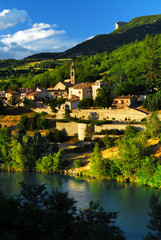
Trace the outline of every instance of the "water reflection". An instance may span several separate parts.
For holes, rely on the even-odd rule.
[[[128,240],[141,240],[143,236],[147,230],[145,226],[148,222],[149,200],[152,194],[157,194],[161,191],[147,187],[143,186],[138,186],[134,184],[130,183],[119,183],[111,181],[98,182],[93,180],[87,180],[80,178],[71,177],[62,175],[56,175],[33,173],[14,173],[0,172],[0,190],[7,194],[18,194],[20,191],[20,187],[19,182],[24,182],[30,184],[34,183],[39,184],[43,183],[47,184],[48,190],[54,187],[58,189],[63,192],[68,192],[69,196],[74,198],[77,202],[77,206],[80,208],[84,207],[87,201],[92,200],[99,200],[104,208],[108,211],[118,211],[119,213],[117,222],[120,227],[127,233]]]

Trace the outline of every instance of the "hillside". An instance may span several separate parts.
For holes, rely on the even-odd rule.
[[[28,59],[33,59],[38,58],[40,59],[45,58],[43,59],[51,58],[55,59],[62,58],[66,58],[79,56],[86,55],[93,55],[93,54],[105,52],[105,51],[110,52],[125,44],[132,43],[130,42],[135,42],[135,40],[143,40],[147,34],[161,34],[161,14],[157,15],[155,15],[139,17],[133,19],[122,27],[116,30],[109,34],[106,34],[98,35],[91,39],[79,44],[72,48],[64,52],[60,53],[42,53],[33,55],[28,57]]]

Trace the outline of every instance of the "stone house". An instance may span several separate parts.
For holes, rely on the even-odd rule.
[[[74,86],[69,88],[69,99],[73,98],[71,97],[74,96],[79,97],[80,101],[81,100],[85,98],[92,97],[92,84],[90,83],[79,83],[81,84],[74,85]]]
[[[54,97],[49,91],[44,88],[38,88],[37,86],[36,91],[36,92],[40,93],[37,95],[37,97],[45,100],[50,98],[54,98]]]
[[[16,98],[19,99],[20,97],[20,93],[16,92],[18,91],[8,90],[6,93],[6,94],[7,101],[11,101],[14,99],[12,98]]]
[[[137,99],[135,96],[130,96],[130,95],[128,96],[119,96],[115,98],[114,98],[113,102],[113,106],[120,107],[128,107],[134,105],[136,103]]]
[[[66,110],[64,109],[69,108],[71,111],[75,109],[78,109],[78,105],[80,101],[78,97],[72,96],[72,98],[68,100],[63,104],[62,104],[60,109],[62,110]]]
[[[90,97],[94,99],[97,97],[98,89],[102,88],[103,84],[101,81],[98,80],[94,83],[80,83],[73,86],[69,88],[69,98],[71,99],[72,96],[77,96],[81,100],[85,98]]]
[[[105,84],[103,83],[99,80],[96,81],[96,82],[92,84],[92,98],[95,99],[96,98],[98,93],[97,90],[103,87]]]
[[[6,96],[6,95],[5,91],[0,91],[0,98],[5,98]]]
[[[63,83],[60,82],[54,87],[47,88],[47,90],[53,97],[54,98],[59,98],[61,97],[68,98],[68,86],[71,86],[71,84],[67,84],[63,82]]]
[[[27,99],[36,101],[39,97],[37,96],[40,96],[40,93],[37,91],[33,92],[32,92],[26,95],[26,97]]]

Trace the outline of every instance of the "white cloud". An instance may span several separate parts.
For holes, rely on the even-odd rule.
[[[1,42],[10,47],[11,47],[13,43],[15,43],[21,46],[25,46],[23,45],[30,42],[36,41],[40,39],[45,39],[52,36],[56,35],[60,35],[65,34],[65,31],[63,30],[54,30],[51,26],[50,24],[38,23],[34,23],[36,24],[33,24],[32,28],[26,29],[28,30],[19,31],[14,34],[9,34],[0,36],[2,37]]]
[[[2,10],[4,11],[0,12],[0,17],[4,17],[5,15],[5,14],[9,13],[10,10],[6,9],[7,10]]]
[[[25,22],[25,21],[28,17],[28,15],[26,11],[24,10],[19,10],[15,9],[9,10],[10,9],[6,9],[1,12],[0,13],[0,30],[3,30],[16,25],[19,23],[21,23]]]
[[[0,36],[0,58],[2,59],[11,58],[20,59],[38,52],[59,52],[67,50],[75,45],[73,41],[68,39],[67,38],[65,30],[58,30],[58,24],[39,23],[35,23],[32,25],[28,25],[28,29],[24,29],[8,34],[4,34],[4,31]],[[17,24],[25,22],[29,18],[27,12],[23,10],[11,9],[13,10],[5,9],[0,14],[0,30],[4,30]],[[20,26],[23,27],[23,25]]]
[[[49,24],[39,23],[35,23],[34,25],[33,23],[33,28],[38,29],[44,29],[51,28],[51,25]]]
[[[56,24],[52,25],[43,23],[35,23],[30,28],[20,31],[17,32],[13,34],[1,35],[0,38],[0,54],[1,58],[13,58],[18,59],[23,58],[29,55],[40,52],[60,52],[70,48],[74,46],[74,42],[67,39],[66,40],[65,30],[58,30],[53,28],[58,26]]]

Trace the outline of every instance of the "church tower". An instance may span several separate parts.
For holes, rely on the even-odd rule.
[[[70,70],[70,74],[71,84],[75,85],[76,82],[75,77],[75,69],[73,59],[72,62]]]

